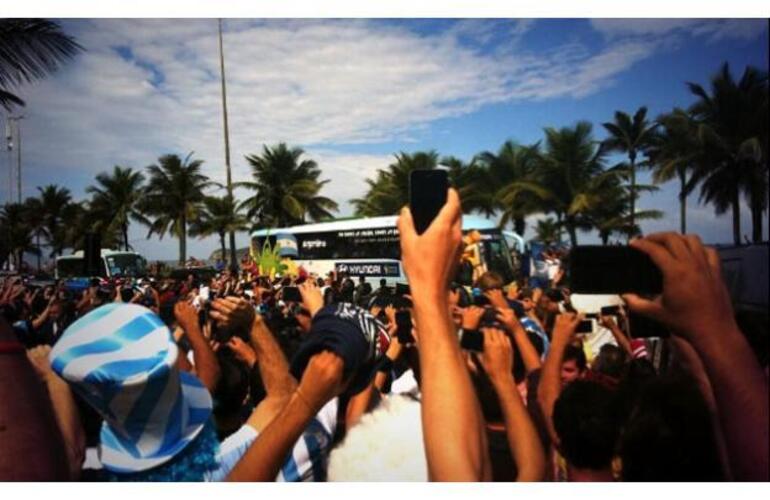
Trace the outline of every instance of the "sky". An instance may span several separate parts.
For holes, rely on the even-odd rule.
[[[543,127],[565,127],[584,119],[593,123],[597,141],[607,136],[600,123],[612,120],[615,110],[629,112],[647,105],[651,117],[694,102],[685,84],[689,81],[705,85],[725,60],[738,79],[748,64],[768,70],[768,20],[614,19],[552,19],[260,20],[232,19],[223,21],[233,181],[251,180],[246,155],[260,153],[264,144],[289,143],[317,162],[328,182],[322,193],[340,203],[339,217],[353,215],[349,200],[365,193],[365,179],[391,164],[395,153],[433,150],[469,161],[477,152],[497,150],[506,139],[529,144],[543,139]],[[36,187],[53,183],[67,188],[80,200],[98,172],[111,171],[114,165],[143,169],[168,153],[204,160],[203,172],[218,182],[225,182],[223,130],[216,19],[119,19],[69,20],[59,22],[87,50],[46,80],[16,90],[27,103],[22,112],[24,196],[36,195]],[[731,215],[715,216],[712,206],[699,205],[694,195],[688,204],[688,229],[710,243],[731,242]],[[644,232],[679,229],[678,186],[674,181],[639,199],[638,208],[664,210],[665,218],[641,223]],[[147,228],[133,223],[128,234],[132,246],[149,259],[171,260],[178,257],[178,243],[171,237],[146,239]],[[219,246],[216,238],[188,240],[188,255],[204,259]],[[7,201],[8,155],[0,160],[0,202]],[[744,205],[741,229],[749,233],[750,217]],[[595,233],[581,233],[580,243],[598,242]],[[245,233],[238,236],[239,248],[249,242]],[[649,182],[649,174],[643,171],[638,182]]]

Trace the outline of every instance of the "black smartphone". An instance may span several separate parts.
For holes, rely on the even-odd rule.
[[[670,333],[664,325],[656,321],[635,313],[629,313],[628,319],[629,325],[629,334],[631,338],[648,338],[652,337],[661,338],[666,338],[670,336]]]
[[[415,229],[418,235],[425,232],[446,202],[448,190],[448,182],[447,171],[438,169],[434,170],[422,169],[411,171],[409,189],[410,207]]]
[[[463,330],[460,344],[461,348],[466,350],[479,352],[483,352],[483,333],[478,330]]]
[[[405,310],[396,312],[396,320],[397,330],[396,335],[399,342],[403,345],[413,344],[415,340],[412,334],[412,321],[410,312]]]
[[[490,305],[490,302],[488,298],[484,295],[478,295],[473,297],[473,304],[476,306],[481,307],[485,307]]]
[[[620,306],[616,305],[612,306],[608,306],[602,307],[600,311],[602,316],[618,316],[620,313]]]
[[[395,290],[395,296],[411,295],[410,291],[410,287],[408,284],[402,283],[396,283]]]
[[[593,321],[590,319],[585,319],[580,322],[577,327],[576,333],[581,334],[593,333]]]
[[[626,246],[577,246],[572,249],[569,258],[570,263],[569,268],[570,290],[574,293],[597,294],[612,294],[631,293],[648,294],[652,295],[662,293],[662,275],[659,269],[646,254],[634,248]]]
[[[298,288],[294,286],[287,286],[282,289],[283,291],[283,300],[293,302],[302,302],[302,297]]]

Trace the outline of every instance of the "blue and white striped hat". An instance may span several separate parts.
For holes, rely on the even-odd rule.
[[[117,473],[132,473],[156,467],[170,460],[197,436],[210,416],[213,402],[208,391],[195,376],[178,370],[177,363],[179,352],[169,330],[157,315],[140,305],[113,303],[96,309],[69,326],[50,353],[52,368],[104,418],[101,434],[99,456],[104,467]]]

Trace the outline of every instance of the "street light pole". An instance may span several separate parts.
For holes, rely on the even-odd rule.
[[[17,165],[17,199],[18,203],[22,203],[22,174],[21,151],[21,139],[20,120],[24,119],[23,115],[14,117],[12,116],[8,117],[8,122],[15,122],[16,128]],[[12,142],[9,140],[9,152],[12,148]],[[9,160],[9,169],[12,170],[12,167]],[[11,127],[8,133],[10,138]],[[12,198],[8,200],[12,202]]]
[[[231,203],[235,203],[233,195],[230,160],[229,137],[229,132],[227,108],[226,93],[225,68],[223,50],[222,25],[222,20],[218,19],[219,50],[220,56],[221,86],[223,113],[225,154],[225,158],[227,181],[227,190]],[[235,240],[235,233],[231,230],[229,233],[230,255],[230,266],[231,270],[237,270]]]

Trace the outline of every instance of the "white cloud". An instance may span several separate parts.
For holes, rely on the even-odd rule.
[[[324,177],[332,180],[325,192],[348,210],[347,200],[363,193],[365,177],[392,161],[387,156],[341,153],[339,145],[413,140],[413,134],[439,119],[460,116],[497,103],[565,97],[580,98],[610,86],[616,77],[656,50],[655,40],[624,40],[597,50],[574,41],[547,51],[531,52],[516,43],[531,30],[533,20],[468,21],[441,32],[419,33],[400,25],[362,20],[226,21],[225,48],[233,178],[237,181],[250,177],[244,155],[261,151],[261,145],[283,141],[306,148],[324,169]],[[92,176],[117,164],[143,168],[165,153],[194,154],[205,160],[204,172],[220,183],[225,180],[217,32],[215,20],[96,20],[65,22],[65,27],[87,50],[55,76],[19,91],[28,103],[24,131],[27,194],[37,185],[53,182],[70,186],[76,197],[81,197]],[[505,41],[506,51],[480,47],[491,40],[489,33]],[[734,28],[724,25],[719,32],[725,37]],[[118,47],[133,54],[128,60],[119,54]]]

